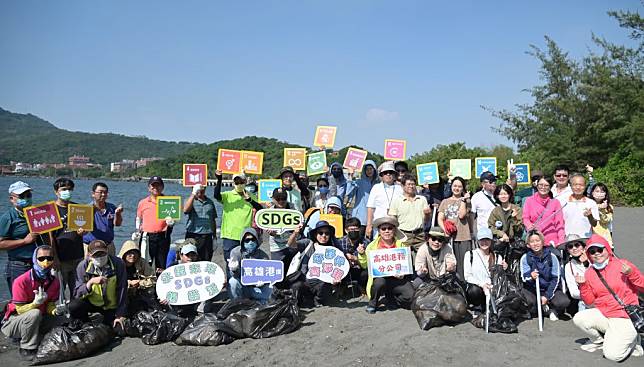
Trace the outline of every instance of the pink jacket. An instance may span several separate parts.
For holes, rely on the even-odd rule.
[[[560,203],[557,199],[548,198],[544,199],[536,192],[526,200],[523,209],[523,222],[527,232],[539,217],[537,229],[542,232],[545,238],[545,246],[549,246],[551,241],[554,241],[555,246],[563,242],[565,238],[564,219]]]
[[[610,287],[625,304],[638,305],[638,292],[644,291],[644,277],[638,269],[630,261],[614,257],[607,241],[599,235],[593,234],[590,239],[586,241],[586,249],[592,243],[600,243],[604,245],[605,249],[609,254],[609,261],[607,266],[603,269],[599,271],[602,275]],[[628,318],[628,315],[606,288],[599,278],[594,268],[592,266],[585,271],[585,282],[579,286],[582,301],[588,305],[593,304],[606,318]],[[628,275],[622,274],[622,263],[627,264],[632,270]],[[587,252],[589,259],[591,258]]]

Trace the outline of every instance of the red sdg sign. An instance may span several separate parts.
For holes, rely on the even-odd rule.
[[[191,187],[199,184],[207,186],[207,164],[183,164],[183,185],[187,187]]]
[[[29,229],[31,233],[41,233],[39,234],[50,232],[59,229],[63,227],[57,207],[53,201],[38,205],[29,207],[23,209]]]

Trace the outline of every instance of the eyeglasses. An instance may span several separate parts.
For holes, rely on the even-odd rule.
[[[37,257],[37,260],[42,262],[43,261],[53,261],[54,259],[54,257],[52,256],[39,256],[41,257]]]
[[[548,184],[538,184],[537,187],[540,188],[548,188],[551,186]]]
[[[95,194],[100,195],[108,195],[108,191],[104,190],[106,191],[94,191]]]
[[[442,238],[430,236],[429,238],[430,240],[442,243],[446,242],[446,240]]]
[[[387,231],[392,231],[396,228],[392,226],[382,226],[378,228],[380,229],[378,230]]]
[[[330,236],[330,232],[328,231],[320,231],[316,233],[316,235],[323,236]]]
[[[555,174],[555,177],[568,177],[568,174]]]
[[[582,243],[578,242],[574,243],[570,243],[566,245],[566,248],[569,250],[573,248],[574,247],[583,247],[584,245]]]
[[[591,247],[588,251],[589,254],[592,255],[603,253],[605,249],[602,247]]]

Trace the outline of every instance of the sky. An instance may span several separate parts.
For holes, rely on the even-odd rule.
[[[618,9],[642,11],[639,0],[625,1],[404,1],[146,1],[0,1],[0,107],[18,113],[31,113],[67,130],[93,132],[109,132],[175,141],[211,142],[251,135],[271,137],[311,147],[316,125],[338,126],[336,148],[354,144],[382,154],[385,139],[406,139],[408,155],[429,150],[436,145],[463,141],[469,146],[513,145],[491,129],[501,122],[480,106],[507,110],[532,100],[525,90],[539,83],[538,62],[525,52],[533,45],[544,48],[547,34],[574,58],[580,58],[593,48],[592,32],[616,43],[629,44],[628,36],[605,11]]]

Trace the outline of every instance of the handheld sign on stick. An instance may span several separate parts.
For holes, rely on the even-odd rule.
[[[543,330],[542,306],[541,303],[541,295],[540,286],[539,275],[537,275],[536,282],[536,286],[537,306],[538,315],[539,327],[539,331],[542,332]]]

